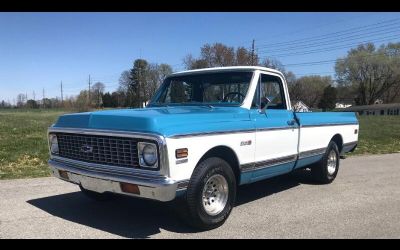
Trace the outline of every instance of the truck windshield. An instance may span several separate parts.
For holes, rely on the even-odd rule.
[[[167,78],[153,98],[149,105],[150,106],[183,105],[213,105],[236,106],[240,105],[243,101],[247,93],[253,72],[214,72],[212,73],[201,73],[178,76],[172,76]]]

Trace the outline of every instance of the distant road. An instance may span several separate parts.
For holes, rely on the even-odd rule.
[[[52,178],[44,178],[0,181],[0,238],[117,238],[121,237],[138,238],[400,238],[400,154],[359,156],[342,160],[338,176],[334,183],[327,185],[315,185],[309,179],[308,173],[302,172],[275,178],[239,188],[237,204],[227,222],[221,227],[211,231],[197,233],[179,221],[168,206],[162,203],[121,197],[112,202],[99,203],[88,200],[78,190],[77,186]]]

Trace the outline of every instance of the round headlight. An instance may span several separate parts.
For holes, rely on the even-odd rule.
[[[142,156],[143,154],[143,159],[148,166],[153,166],[157,161],[157,150],[155,145],[153,144],[147,144],[143,149]]]
[[[59,152],[59,149],[57,137],[56,135],[50,135],[50,149],[51,153],[56,154],[60,153]]]

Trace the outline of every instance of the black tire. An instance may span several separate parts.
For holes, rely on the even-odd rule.
[[[185,200],[185,207],[186,211],[185,215],[185,219],[187,223],[196,228],[203,230],[207,230],[219,227],[224,223],[230,214],[235,202],[236,196],[236,179],[232,169],[228,163],[222,159],[215,157],[211,157],[203,161],[197,166],[192,175],[187,190]],[[215,177],[218,176],[222,176],[225,178],[228,189],[227,194],[227,200],[225,205],[223,208],[218,214],[212,215],[206,212],[203,203],[203,189],[211,177]]]
[[[108,201],[112,199],[113,197],[114,196],[110,193],[100,193],[89,190],[88,190],[84,188],[81,185],[79,186],[81,191],[84,195],[92,200],[99,201]]]
[[[340,156],[337,144],[333,141],[331,141],[328,145],[327,149],[322,159],[311,167],[312,176],[315,181],[324,184],[328,184],[332,182],[336,177],[339,170]],[[336,160],[336,166],[334,172],[332,171],[328,171],[328,163],[330,154],[335,154]]]

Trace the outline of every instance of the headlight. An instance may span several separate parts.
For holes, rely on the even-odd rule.
[[[58,143],[57,136],[53,134],[50,134],[49,139],[50,148],[50,152],[53,154],[58,154],[59,152],[59,148]]]
[[[157,148],[156,144],[144,142],[139,142],[138,144],[139,162],[140,166],[145,167],[157,168],[158,166],[157,162],[158,160]]]

